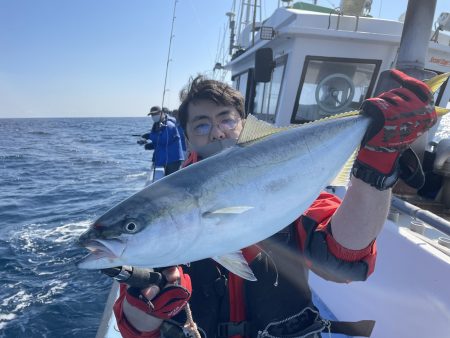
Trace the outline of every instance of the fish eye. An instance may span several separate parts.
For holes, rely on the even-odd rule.
[[[138,227],[135,221],[127,221],[125,224],[124,228],[126,232],[130,233],[134,233],[138,231]]]

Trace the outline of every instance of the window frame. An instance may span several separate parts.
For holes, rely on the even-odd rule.
[[[272,74],[270,82],[264,83],[263,93],[262,98],[262,103],[264,103],[265,96],[269,94],[271,88],[273,77],[273,73],[276,67],[283,66],[283,71],[281,76],[280,85],[277,101],[275,106],[275,110],[272,115],[267,112],[255,115],[259,118],[265,120],[269,122],[274,122],[276,119],[278,113],[278,109],[280,101],[279,98],[282,91],[284,87],[284,80],[286,72],[288,58],[288,54],[286,54],[281,56],[274,60],[275,65]],[[256,87],[258,83],[253,80],[252,88],[251,107],[250,105],[251,110],[248,110],[253,114],[255,114],[254,107],[256,92]],[[266,110],[267,110],[270,105],[270,96],[267,99],[267,105]],[[273,116],[273,121],[272,121],[266,117]]]
[[[295,124],[300,124],[309,121],[303,120],[295,120],[297,110],[299,106],[299,102],[309,64],[312,61],[336,62],[351,63],[371,64],[375,66],[371,80],[366,93],[365,99],[369,98],[374,88],[376,82],[378,78],[382,60],[376,59],[345,58],[343,57],[331,57],[319,56],[307,55],[303,64],[302,74],[301,74],[299,87],[298,87],[292,113],[291,114],[290,123]]]
[[[249,68],[239,73],[233,75],[231,79],[234,82],[236,78],[239,78],[239,86],[240,88],[240,84],[241,76],[246,73],[247,73],[246,93],[241,93],[244,97],[244,101],[245,113],[247,114],[251,111],[250,108],[253,109],[252,104],[254,92],[253,88],[254,84],[254,70],[253,68]],[[237,87],[235,89],[240,91]]]

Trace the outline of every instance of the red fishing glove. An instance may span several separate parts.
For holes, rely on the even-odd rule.
[[[133,287],[128,288],[126,298],[129,304],[152,316],[163,319],[167,319],[171,318],[180,312],[185,306],[191,297],[192,289],[190,277],[188,274],[184,274],[181,267],[176,267],[179,271],[180,276],[179,280],[164,287],[151,301],[141,294],[141,290]]]
[[[397,70],[391,70],[390,75],[401,84],[402,88],[397,88],[381,94],[377,97],[365,100],[362,105],[362,114],[372,117],[373,121],[363,141],[353,169],[353,175],[380,190],[388,189],[395,184],[400,174],[398,167],[399,157],[415,140],[435,124],[437,120],[432,93],[426,84]]]

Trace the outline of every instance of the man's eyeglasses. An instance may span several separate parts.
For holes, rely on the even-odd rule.
[[[227,117],[223,119],[217,124],[217,128],[223,132],[225,132],[230,131],[235,129],[241,118],[237,117]],[[214,124],[213,123],[209,121],[205,121],[198,124],[193,127],[193,133],[198,136],[204,136],[209,135],[212,129]]]

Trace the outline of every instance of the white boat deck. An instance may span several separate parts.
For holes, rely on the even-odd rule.
[[[354,320],[371,319],[376,321],[372,338],[399,337],[450,337],[450,289],[448,285],[450,278],[450,256],[445,253],[445,247],[439,249],[423,240],[417,235],[406,227],[399,227],[391,221],[387,221],[383,230],[377,240],[378,255],[375,271],[366,282],[355,282],[348,284],[338,284],[326,281],[310,273],[310,285],[325,301],[331,311],[341,320]],[[402,216],[399,222],[406,225],[410,217]]]

